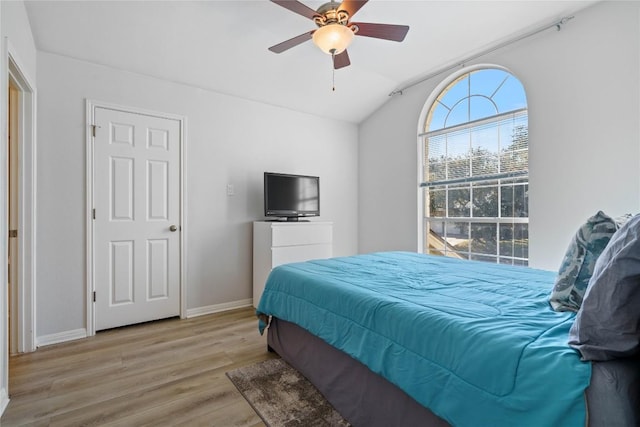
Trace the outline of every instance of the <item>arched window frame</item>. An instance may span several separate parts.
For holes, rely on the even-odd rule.
[[[477,179],[470,174],[457,180],[447,176],[440,182],[425,174],[428,170],[428,138],[447,131],[438,129],[433,131],[428,128],[437,104],[446,94],[452,88],[470,74],[483,70],[500,70],[517,81],[521,85],[520,80],[509,70],[503,67],[494,65],[479,64],[458,71],[441,82],[433,91],[424,106],[418,128],[418,168],[419,172],[418,207],[419,251],[463,258],[528,266],[528,159],[525,166],[521,159],[518,164],[521,169],[508,172],[501,170],[493,176],[487,175]],[[473,197],[474,189],[493,179],[497,195],[497,215],[474,217],[472,213],[461,216],[449,216],[449,187],[456,185],[468,185],[470,206],[468,210],[472,211],[476,201]],[[522,87],[524,107],[501,113],[491,97],[485,96],[486,100],[492,102],[498,113],[493,116],[454,125],[453,128],[471,128],[487,123],[495,123],[501,119],[517,118],[524,123],[524,142],[526,149],[521,152],[528,158],[528,113],[526,103],[526,93]],[[429,191],[438,185],[444,186],[446,195],[445,201],[446,215],[433,216],[429,210]],[[476,252],[480,239],[474,239],[474,230],[491,229],[488,233],[495,231],[495,240],[486,246],[496,245],[494,253]],[[451,242],[460,241],[445,233],[448,226],[455,223],[459,225],[466,223],[467,233],[466,249],[460,250]],[[505,216],[501,197],[509,186],[513,189],[511,215]],[[472,170],[473,151],[470,147],[468,171]],[[440,235],[430,227],[437,222],[440,227]],[[464,98],[460,98],[455,105],[450,105],[449,115]],[[519,191],[519,210],[516,209],[516,187]],[[516,137],[514,133],[511,140],[511,147],[515,147]],[[506,242],[507,237],[511,233],[511,248]],[[479,95],[468,91],[468,98]],[[509,202],[508,194],[504,199]]]

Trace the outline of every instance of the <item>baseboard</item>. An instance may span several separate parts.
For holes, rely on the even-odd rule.
[[[61,343],[75,340],[85,338],[87,337],[87,332],[85,328],[73,330],[47,335],[42,336],[36,338],[36,347],[38,347]]]
[[[2,388],[1,390],[0,388],[0,416],[3,414],[9,402],[9,397],[6,388]]]
[[[190,309],[187,309],[187,318],[195,317],[240,308],[252,306],[252,299],[246,299],[231,302],[207,306]],[[37,337],[36,342],[36,346],[38,347],[61,343],[74,340],[85,338],[87,337],[87,332],[85,328],[73,330]]]
[[[251,299],[246,299],[244,300],[235,301],[231,302],[200,307],[191,309],[187,309],[187,318],[195,317],[205,315],[211,314],[234,309],[247,307],[252,306],[253,300]]]

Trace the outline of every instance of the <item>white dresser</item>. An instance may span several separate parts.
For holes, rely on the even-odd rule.
[[[307,261],[313,259],[330,258],[332,254],[332,222],[317,221],[301,222],[255,221],[253,225],[253,306],[257,307],[268,276],[272,268],[287,263]]]

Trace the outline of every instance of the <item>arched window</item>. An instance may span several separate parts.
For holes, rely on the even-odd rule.
[[[484,68],[467,72],[454,79],[437,96],[428,110],[423,133],[419,134],[424,154],[422,163],[423,231],[424,252],[468,259],[518,265],[528,265],[528,117],[525,91],[520,81],[508,72],[497,68]]]

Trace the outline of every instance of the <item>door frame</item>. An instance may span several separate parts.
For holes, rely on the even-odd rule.
[[[180,142],[179,177],[180,181],[179,186],[179,210],[180,214],[179,225],[181,232],[179,237],[180,299],[180,319],[186,318],[186,210],[185,202],[186,192],[186,117],[169,113],[160,112],[88,99],[86,99],[86,232],[87,239],[86,244],[86,269],[87,273],[86,282],[86,328],[87,336],[92,336],[96,334],[95,315],[95,304],[93,300],[93,294],[95,290],[95,259],[93,210],[94,206],[94,173],[93,126],[95,122],[95,108],[109,109],[129,113],[151,116],[178,121],[180,126],[179,138]]]
[[[36,87],[32,78],[26,74],[23,64],[9,40],[5,39],[5,55],[6,65],[1,76],[3,88],[3,102],[7,101],[9,79],[19,92],[18,113],[18,163],[18,261],[18,280],[13,285],[12,294],[14,301],[7,301],[14,307],[11,311],[12,323],[15,327],[12,336],[18,339],[13,347],[20,353],[35,351],[36,347],[36,237],[37,163],[36,122]],[[2,136],[2,151],[7,152],[7,133]],[[3,194],[7,194],[7,181],[3,185]],[[8,132],[8,127],[3,128]]]

